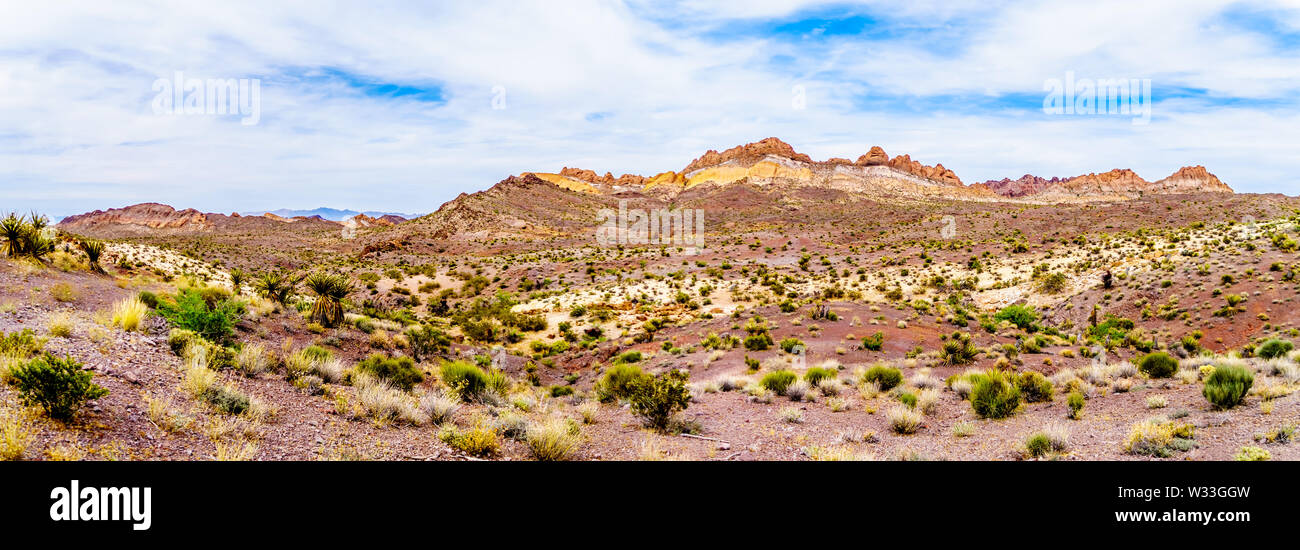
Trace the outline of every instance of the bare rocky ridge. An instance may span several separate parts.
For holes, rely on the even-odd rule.
[[[986,189],[1004,197],[1064,200],[1092,200],[1133,199],[1150,193],[1162,194],[1233,193],[1232,189],[1200,165],[1181,168],[1166,178],[1153,182],[1146,181],[1130,169],[1117,169],[1102,173],[1091,173],[1067,179],[1054,178],[1048,179],[1027,174],[1016,180],[991,180],[974,185]]]

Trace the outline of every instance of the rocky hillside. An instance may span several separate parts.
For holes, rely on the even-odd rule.
[[[1153,182],[1145,180],[1130,169],[1117,169],[1102,173],[1092,173],[1064,179],[1054,178],[1048,179],[1027,174],[1016,180],[1007,179],[986,181],[975,185],[1004,197],[1059,201],[1086,200],[1121,200],[1138,198],[1147,194],[1233,193],[1232,189],[1200,165],[1182,168],[1165,178]]]
[[[670,199],[688,189],[705,184],[723,185],[740,182],[762,185],[781,183],[858,192],[886,193],[908,198],[934,197],[990,200],[998,197],[986,189],[966,187],[954,172],[939,164],[930,166],[914,160],[906,154],[890,158],[878,145],[853,161],[840,157],[817,162],[805,154],[796,152],[792,146],[775,137],[721,151],[709,150],[679,171],[668,171],[650,177],[628,174],[615,178],[610,172],[601,177],[593,171],[566,167],[557,173],[531,173],[536,177],[570,190],[593,194],[611,194],[634,192]]]

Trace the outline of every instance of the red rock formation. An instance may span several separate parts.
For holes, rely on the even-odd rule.
[[[884,165],[889,163],[889,157],[881,147],[877,146],[873,146],[868,152],[858,158],[856,164],[862,166]]]
[[[559,173],[559,175],[576,179],[595,184],[630,186],[638,186],[643,185],[649,180],[642,176],[631,174],[624,174],[616,179],[612,174],[608,172],[603,176],[598,176],[594,171],[576,168],[564,167]]]
[[[686,174],[699,169],[718,165],[733,160],[738,160],[744,162],[755,162],[769,155],[773,155],[809,163],[813,162],[811,158],[806,155],[795,152],[792,146],[774,137],[769,137],[758,142],[737,146],[720,153],[715,150],[710,150],[686,166],[681,172]]]
[[[117,209],[101,210],[65,218],[57,225],[66,229],[89,228],[105,225],[136,225],[158,229],[165,228],[204,229],[212,226],[206,215],[194,209],[189,209],[178,211],[167,205],[156,203],[143,203]]]
[[[1159,192],[1170,193],[1223,192],[1232,193],[1232,189],[1221,181],[1213,174],[1208,172],[1203,165],[1182,167],[1166,178],[1157,181],[1152,184]]]

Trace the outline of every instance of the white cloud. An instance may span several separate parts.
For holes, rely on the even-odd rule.
[[[886,94],[898,100],[933,101],[932,95],[1037,93],[1043,80],[1071,70],[1085,77],[1153,77],[1158,85],[1201,88],[1214,98],[1291,98],[1300,84],[1295,51],[1277,50],[1267,37],[1221,24],[1219,3],[1112,4],[1064,10],[1057,4],[877,3],[867,8],[892,23],[957,42],[928,44],[924,35],[866,42],[841,35],[818,41],[726,33],[739,22],[840,11],[840,2],[606,2],[591,0],[558,2],[484,1],[428,6],[232,2],[218,6],[97,2],[0,6],[0,177],[0,209],[39,207],[57,215],[152,200],[216,211],[319,206],[427,212],[463,191],[482,189],[512,173],[577,166],[603,171],[649,173],[680,168],[703,151],[776,135],[818,158],[859,155],[873,144],[953,169],[968,182],[1032,172],[1052,176],[1130,166],[1149,178],[1161,177],[1184,164],[1203,163],[1239,189],[1278,190],[1295,183],[1299,137],[1295,102],[1226,108],[1193,100],[1160,102],[1151,126],[1139,128],[1117,118],[1045,118],[1034,104],[986,107],[945,105],[939,110],[864,110],[857,101]],[[180,70],[196,78],[263,78],[262,122],[249,128],[230,118],[155,116],[149,107],[152,80]],[[376,82],[441,86],[445,104],[368,97],[342,86],[316,88],[284,82],[284,73],[329,66]],[[791,88],[798,83],[808,90],[808,109],[791,109]],[[507,109],[492,110],[492,87],[505,86]],[[1296,25],[1295,12],[1278,3],[1279,25]]]

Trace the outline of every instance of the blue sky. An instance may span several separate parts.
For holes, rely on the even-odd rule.
[[[1127,167],[1154,181],[1184,165],[1203,164],[1237,191],[1300,194],[1300,7],[1296,2],[1045,2],[595,1],[542,2],[482,0],[449,3],[251,2],[176,5],[139,2],[0,5],[0,210],[39,210],[57,216],[148,201],[222,212],[319,206],[426,213],[461,193],[484,189],[511,174],[575,166],[603,172],[647,174],[679,169],[704,152],[777,135],[816,159],[859,156],[871,146],[951,168],[967,183],[1033,173],[1051,178]],[[1045,82],[1069,75],[1082,79],[1151,79],[1153,103],[1150,124],[1134,125],[1131,117],[1050,115],[1042,112]],[[155,81],[179,72],[189,79],[260,79],[258,123],[241,125],[239,115],[155,115]]]

